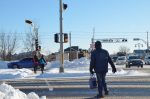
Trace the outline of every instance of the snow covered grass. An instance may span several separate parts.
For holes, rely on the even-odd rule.
[[[45,68],[44,74],[41,74],[41,73],[39,70],[37,74],[34,74],[33,70],[29,69],[24,69],[26,68],[20,69],[8,69],[7,66],[7,62],[0,61],[0,79],[20,79],[35,78],[64,78],[69,77],[67,78],[82,77],[88,77],[90,75],[89,70],[89,68],[90,60],[86,58],[81,58],[70,62],[70,61],[65,60],[64,63],[64,70],[65,72],[60,74],[59,71],[60,64],[59,61],[57,61],[49,62]],[[149,73],[145,73],[134,70],[123,70],[123,65],[119,65],[121,66],[116,66],[117,68],[117,73],[113,74],[110,66],[109,65],[109,70],[107,74],[107,76],[113,77],[124,76],[148,76],[150,75]]]

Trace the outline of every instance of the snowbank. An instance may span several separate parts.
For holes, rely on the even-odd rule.
[[[36,93],[32,92],[31,92],[28,94],[27,95],[18,89],[15,89],[11,86],[4,83],[3,82],[0,86],[0,99],[46,99],[46,96],[44,96],[40,98]]]
[[[58,61],[48,62],[48,63],[45,68],[46,72],[45,70],[43,74],[41,74],[41,71],[38,71],[37,74],[34,74],[33,70],[29,69],[7,69],[7,62],[4,62],[0,61],[0,79],[21,79],[34,78],[32,79],[41,78],[74,78],[85,77],[89,77],[90,75],[89,70],[90,60],[86,58],[81,58],[73,61],[69,61],[65,60],[64,63],[64,73],[59,73],[60,62]],[[111,77],[126,76],[150,76],[150,73],[144,73],[134,70],[125,70],[121,69],[125,66],[121,65],[123,66],[117,66],[117,71],[114,75],[112,72],[112,70],[110,66],[109,65],[109,70],[107,74],[107,76]],[[146,68],[145,66],[144,68]]]

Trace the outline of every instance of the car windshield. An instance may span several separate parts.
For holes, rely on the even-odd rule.
[[[125,60],[125,57],[119,57],[118,60]]]
[[[129,59],[141,59],[137,56],[130,56]]]
[[[117,57],[113,57],[113,59],[117,59]]]
[[[27,58],[20,60],[21,61],[31,61],[33,59],[31,58]]]

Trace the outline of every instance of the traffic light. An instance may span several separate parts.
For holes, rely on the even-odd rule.
[[[39,49],[37,50],[41,51],[41,46],[38,46]]]
[[[35,39],[35,46],[37,52],[39,48],[38,43],[38,39]]]
[[[64,43],[67,43],[68,41],[68,34],[66,33],[64,33]]]
[[[57,43],[59,43],[59,35],[58,34],[54,34],[54,41]]]
[[[63,3],[63,9],[66,10],[68,6],[68,5]]]

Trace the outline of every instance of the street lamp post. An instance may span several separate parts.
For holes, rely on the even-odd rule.
[[[147,34],[147,41],[144,40],[140,38],[136,38],[132,39],[135,41],[139,41],[140,40],[144,42],[146,45],[148,50],[149,48],[149,42],[148,35],[148,31]]]
[[[135,47],[138,47],[139,50],[141,45],[142,48],[143,46],[143,44],[139,43],[135,44]]]
[[[148,40],[146,41],[142,39],[138,38],[134,38],[133,40],[135,41],[139,41],[140,40],[144,42],[146,45],[148,50],[149,47]]]
[[[36,55],[39,56],[38,46],[39,48],[38,43],[38,27],[36,27],[34,23],[30,20],[25,20],[25,23],[30,24],[32,26],[33,30],[33,31],[35,34],[35,45]]]

